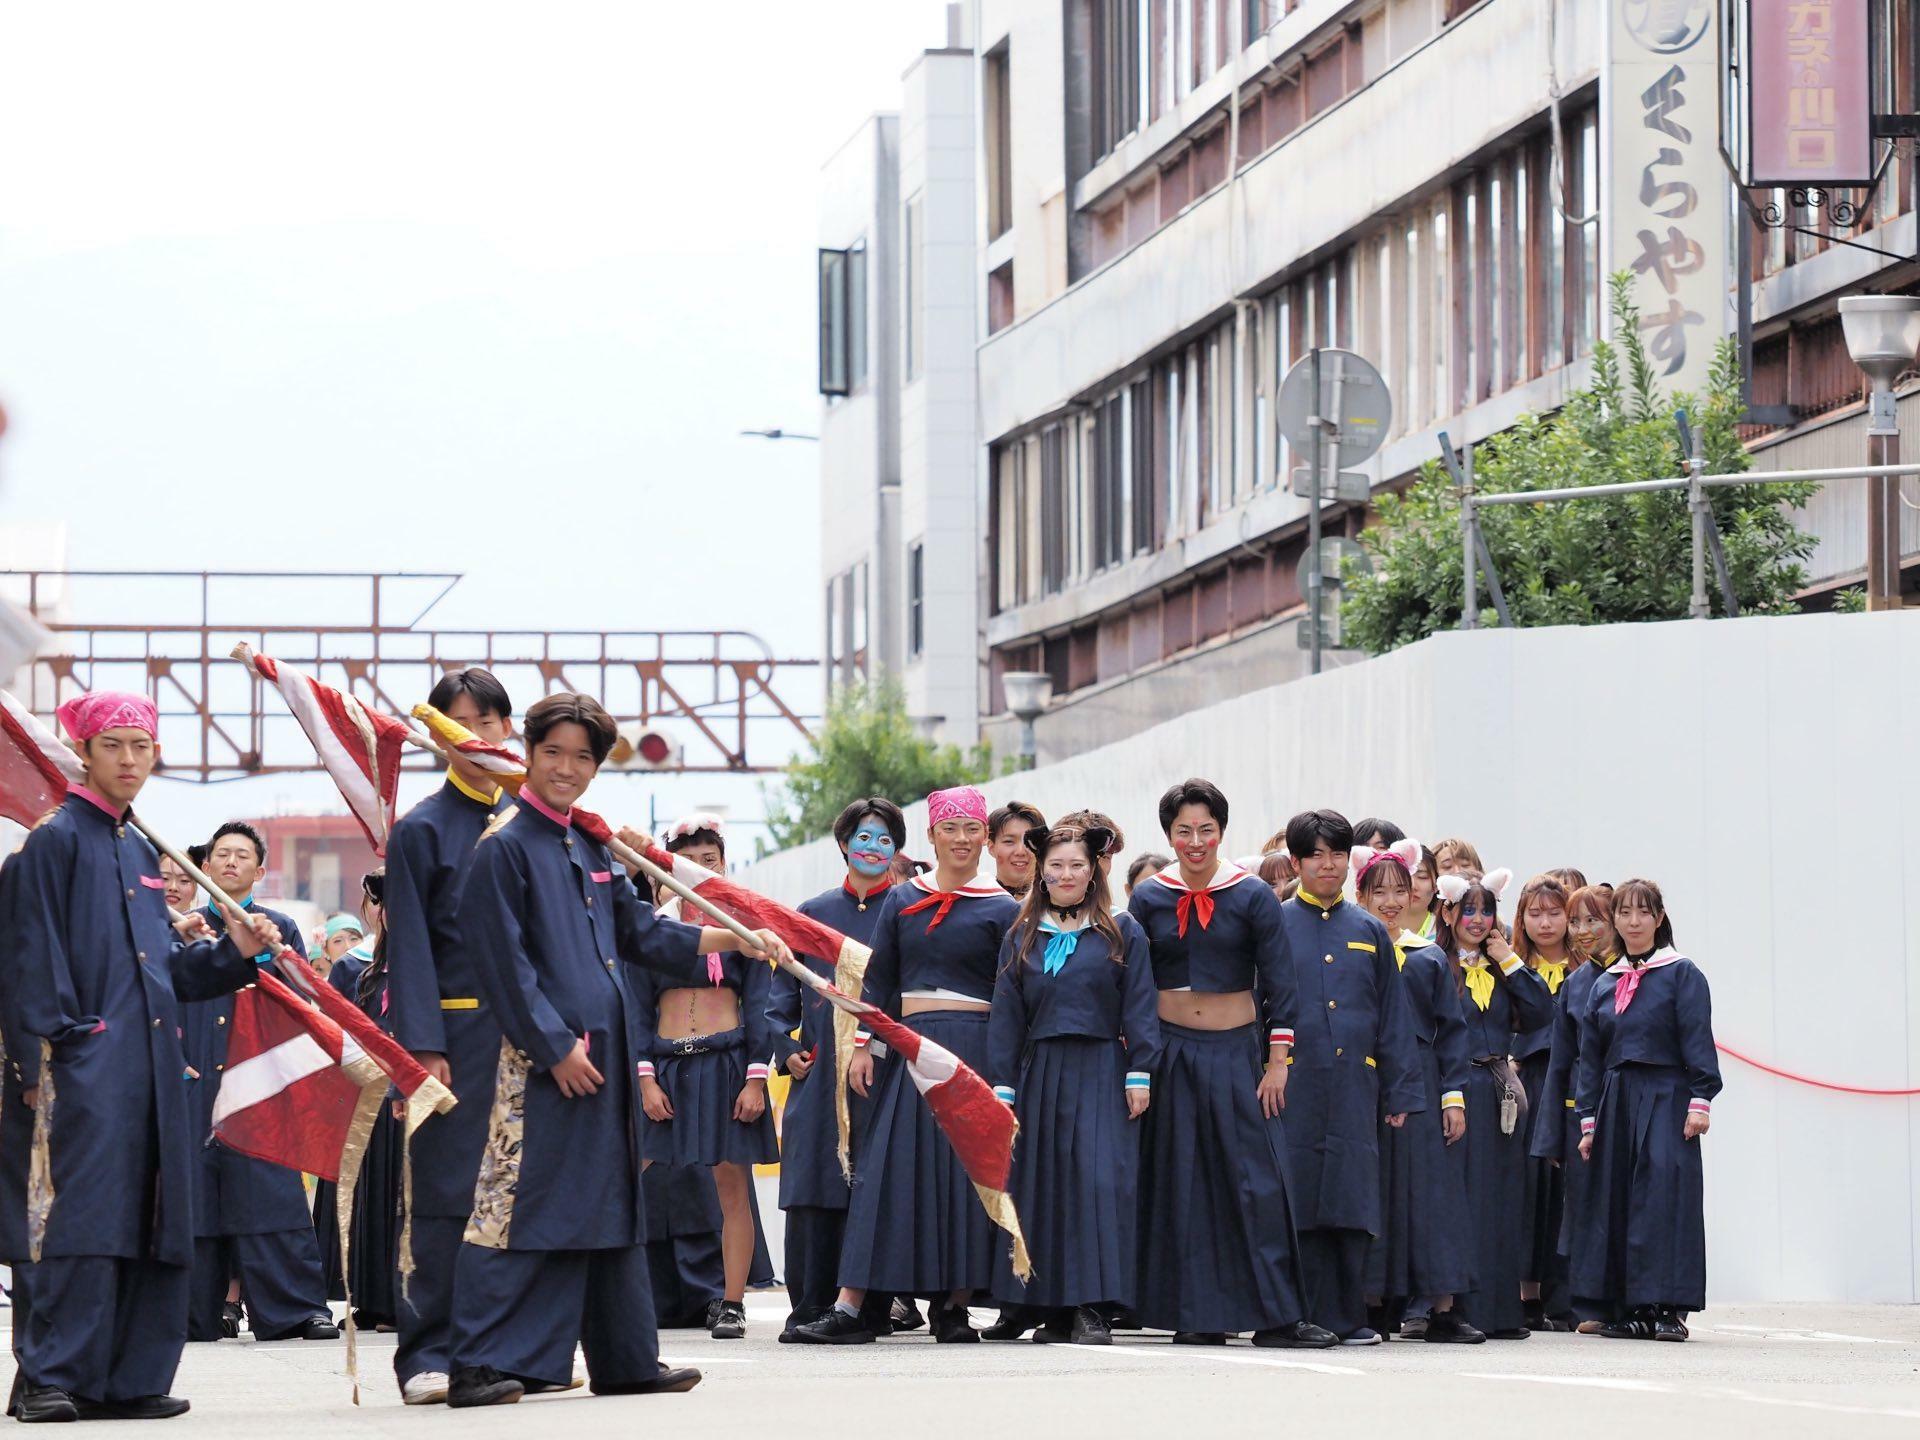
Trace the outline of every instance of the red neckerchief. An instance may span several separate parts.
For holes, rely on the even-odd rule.
[[[960,895],[959,891],[944,892],[935,891],[901,910],[900,915],[910,915],[937,906],[937,910],[927,927],[927,934],[931,933],[947,916]]]
[[[1188,891],[1180,896],[1176,904],[1177,933],[1180,938],[1185,938],[1190,917],[1197,915],[1200,927],[1204,932],[1209,926],[1214,910],[1214,902],[1211,889],[1199,891]]]
[[[1177,935],[1182,939],[1186,935],[1190,919],[1196,916],[1203,931],[1208,928],[1215,909],[1214,894],[1247,878],[1250,873],[1232,862],[1222,860],[1214,872],[1217,882],[1201,890],[1191,890],[1179,877],[1177,864],[1171,864],[1156,874],[1155,879],[1180,893],[1176,903]]]
[[[1614,1005],[1616,1015],[1623,1013],[1630,1005],[1647,970],[1663,967],[1684,958],[1670,946],[1661,946],[1639,966],[1635,966],[1630,959],[1624,957],[1609,968],[1617,974]]]

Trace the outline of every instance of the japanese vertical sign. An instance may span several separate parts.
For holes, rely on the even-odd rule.
[[[1608,0],[1607,54],[1602,79],[1602,272],[1630,272],[1644,343],[1657,375],[1671,391],[1704,390],[1716,343],[1730,331],[1729,181],[1718,151],[1719,96],[1716,0]]]
[[[1870,41],[1868,7],[1859,0],[1748,0],[1750,169],[1754,185],[1833,186],[1870,184],[1872,170]]]

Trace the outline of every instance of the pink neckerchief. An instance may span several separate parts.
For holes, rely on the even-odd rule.
[[[1215,905],[1212,895],[1248,878],[1253,873],[1229,860],[1221,859],[1212,878],[1201,890],[1193,890],[1181,876],[1176,861],[1155,874],[1154,879],[1180,894],[1176,904],[1177,936],[1185,938],[1190,918],[1197,917],[1202,931],[1209,927]]]
[[[534,793],[531,786],[522,786],[517,799],[556,824],[564,828],[571,827],[570,809],[564,812],[557,811],[539,799]]]
[[[1646,971],[1674,963],[1686,958],[1670,946],[1659,947],[1641,964],[1637,966],[1623,956],[1607,972],[1617,975],[1614,1004],[1616,1016],[1628,1008],[1638,989]]]
[[[70,784],[69,793],[90,803],[99,809],[117,823],[124,819],[125,810],[117,809],[103,798],[83,785]]]
[[[956,901],[962,898],[975,898],[1007,895],[1006,891],[995,882],[975,882],[952,891],[941,891],[925,875],[916,875],[907,882],[924,893],[925,897],[902,909],[900,915],[909,915],[934,907],[936,912],[926,928],[929,935],[946,918]]]

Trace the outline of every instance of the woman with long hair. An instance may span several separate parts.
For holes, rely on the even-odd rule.
[[[1494,1339],[1527,1339],[1520,1290],[1527,1157],[1526,1093],[1509,1055],[1518,1036],[1550,1019],[1552,1000],[1543,981],[1516,956],[1500,930],[1497,902],[1513,877],[1504,867],[1476,880],[1459,873],[1442,875],[1438,882],[1441,904],[1435,940],[1449,961],[1456,1005],[1467,1030],[1469,1066],[1466,1091],[1466,1173],[1474,1282],[1471,1290],[1455,1298],[1464,1320]]]
[[[1722,1087],[1712,1030],[1710,989],[1702,970],[1674,947],[1674,931],[1657,884],[1632,878],[1613,893],[1613,922],[1624,952],[1591,987],[1582,1013],[1577,1104],[1583,1131],[1578,1154],[1592,1169],[1591,1212],[1574,1234],[1572,1263],[1574,1292],[1606,1302],[1614,1313],[1598,1332],[1609,1338],[1685,1341],[1687,1315],[1705,1306],[1706,1270],[1701,1139],[1710,1127],[1711,1102]]]
[[[929,1297],[933,1337],[943,1343],[978,1341],[966,1309],[972,1294],[992,1287],[996,1234],[962,1166],[896,1055],[879,1067],[865,1047],[853,1058],[849,1081],[855,1093],[872,1097],[858,1182],[852,1190],[842,1247],[839,1294],[827,1315],[786,1332],[800,1343],[843,1344],[871,1342],[875,1337],[859,1315],[868,1290]],[[1001,944],[1020,907],[999,885],[979,873],[987,854],[987,808],[980,790],[964,785],[928,796],[929,839],[935,858],[934,869],[888,891],[875,925],[862,995],[979,1072],[987,1069],[987,1030]]]
[[[1426,1100],[1424,1111],[1408,1115],[1400,1128],[1381,1123],[1382,1225],[1368,1256],[1367,1291],[1379,1307],[1372,1326],[1384,1335],[1394,1332],[1410,1302],[1430,1301],[1431,1310],[1421,1335],[1433,1343],[1478,1343],[1486,1337],[1454,1313],[1454,1295],[1472,1286],[1472,1257],[1461,1140],[1467,1131],[1465,1100],[1469,1070],[1467,1032],[1454,996],[1453,975],[1445,954],[1406,925],[1414,913],[1412,876],[1426,850],[1415,841],[1404,839],[1379,850],[1353,851],[1354,887],[1361,905],[1386,928],[1407,997]]]
[[[1613,932],[1610,897],[1596,887],[1581,886],[1567,897],[1567,937],[1573,965],[1556,995],[1550,1063],[1540,1092],[1534,1099],[1538,1112],[1532,1131],[1531,1155],[1557,1166],[1563,1183],[1562,1220],[1554,1243],[1560,1272],[1570,1275],[1572,1237],[1591,1215],[1591,1167],[1580,1163],[1577,1156],[1580,1128],[1574,1093],[1580,1034],[1579,1020],[1592,987],[1618,956],[1618,941]],[[1578,1329],[1592,1334],[1604,1317],[1601,1306],[1573,1292],[1569,1301]]]
[[[1552,1057],[1553,1016],[1520,1036],[1511,1052],[1529,1099],[1525,1211],[1527,1225],[1522,1246],[1521,1292],[1526,1325],[1533,1330],[1561,1331],[1573,1328],[1565,1269],[1558,1257],[1558,1242],[1564,1206],[1564,1177],[1559,1168],[1536,1154],[1535,1143],[1542,1129],[1557,1129],[1562,1118],[1540,1103]],[[1516,901],[1512,945],[1515,954],[1542,979],[1550,995],[1557,998],[1570,968],[1568,891],[1554,871],[1528,879]]]
[[[1132,1123],[1147,1111],[1160,1044],[1157,998],[1145,935],[1131,915],[1112,913],[1103,859],[1115,843],[1105,826],[1060,826],[1027,834],[1039,873],[1003,943],[989,1026],[989,1074],[998,1097],[1015,1109],[1021,1128],[1010,1185],[1034,1263],[1034,1275],[1023,1285],[1004,1257],[996,1268],[996,1293],[1003,1303],[1045,1317],[1033,1338],[1042,1343],[1110,1344],[1107,1308],[1132,1304],[1135,1282],[1138,1130]]]

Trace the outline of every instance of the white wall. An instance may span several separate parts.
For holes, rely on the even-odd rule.
[[[1664,886],[1681,944],[1713,980],[1718,1039],[1765,1062],[1818,1078],[1873,1087],[1920,1086],[1920,769],[1910,758],[1920,723],[1920,614],[1894,613],[1443,634],[1385,658],[1244,696],[1033,773],[991,783],[991,799],[1027,798],[1052,815],[1087,804],[1111,812],[1127,832],[1130,853],[1157,845],[1154,802],[1165,785],[1193,773],[1216,780],[1235,804],[1228,849],[1246,854],[1296,810],[1321,805],[1393,817],[1421,839],[1456,833],[1475,840],[1488,864],[1526,873],[1571,862],[1597,880],[1649,876]],[[1920,1297],[1920,1215],[1912,1177],[1920,1157],[1920,1103],[1829,1093],[1773,1078],[1729,1058],[1707,1154],[1710,1294],[1718,1298],[1913,1302]],[[824,889],[840,872],[830,841],[767,858],[744,873],[746,883],[790,902]],[[910,850],[925,854],[923,808],[914,808]]]

